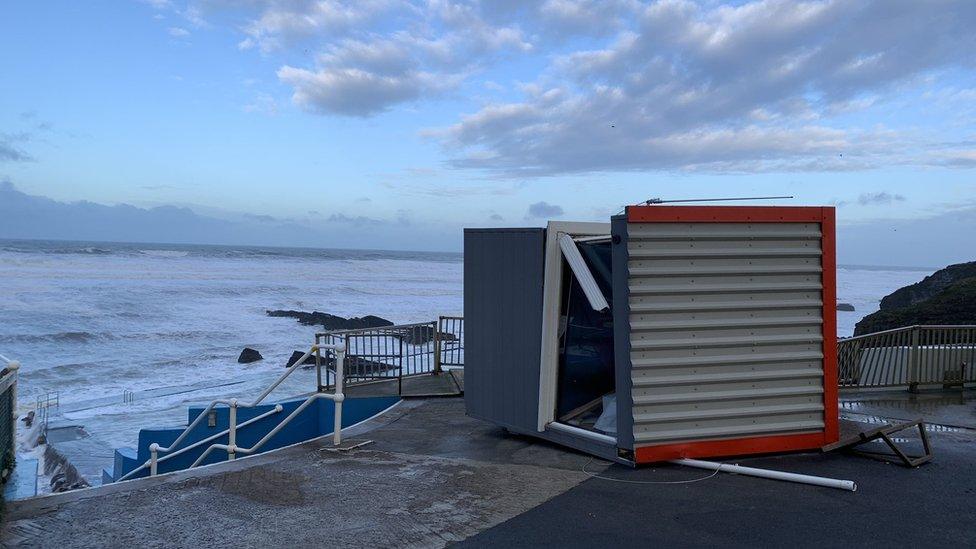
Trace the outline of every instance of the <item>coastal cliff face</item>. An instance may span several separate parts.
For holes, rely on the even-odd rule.
[[[976,261],[949,266],[936,272],[917,283],[900,289],[882,299],[879,311],[863,318],[855,327],[855,336],[878,331],[913,325],[932,324],[976,324]]]

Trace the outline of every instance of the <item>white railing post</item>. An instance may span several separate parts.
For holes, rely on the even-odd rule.
[[[336,357],[336,376],[334,406],[334,428],[333,441],[335,446],[339,446],[341,442],[342,416],[342,410],[344,398],[344,364],[346,356],[345,346],[335,351]]]
[[[157,465],[159,445],[156,443],[152,443],[149,448],[151,456],[150,459],[150,476],[156,476],[157,472]]]
[[[919,326],[912,326],[910,333],[910,343],[908,360],[909,384],[909,391],[913,393],[918,392],[918,388],[920,380],[919,371]]]
[[[237,414],[238,402],[236,398],[231,400],[229,411],[228,451],[228,460],[234,460],[236,456],[236,441],[237,419]]]

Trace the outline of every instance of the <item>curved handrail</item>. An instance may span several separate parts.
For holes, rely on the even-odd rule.
[[[336,398],[343,396],[323,393],[317,393],[312,395],[308,398],[288,416],[284,419],[273,429],[253,445],[249,448],[220,444],[214,444],[209,447],[191,464],[189,468],[194,468],[204,461],[209,454],[214,450],[224,450],[234,454],[239,453],[250,454],[256,451],[266,442],[288,424],[292,419],[298,415],[313,402],[318,399],[323,398],[334,400],[338,405],[343,401]],[[334,436],[338,435],[342,426],[336,428]]]
[[[157,465],[182,454],[228,434],[229,428],[218,433],[175,451],[157,459]],[[282,405],[278,404],[271,410],[241,423],[236,427],[240,429],[284,410]],[[144,470],[151,465],[148,459],[146,462],[118,479],[118,481],[123,481],[128,479],[137,473]]]
[[[343,367],[346,353],[344,345],[325,345],[316,343],[297,360],[273,383],[252,402],[242,403],[237,399],[215,399],[197,416],[169,446],[163,447],[154,442],[149,447],[151,458],[119,480],[123,480],[148,467],[152,476],[156,475],[159,462],[199,446],[206,442],[228,434],[228,445],[213,444],[203,454],[208,455],[215,447],[228,451],[228,459],[235,459],[236,452],[251,453],[288,423],[298,411],[303,410],[312,401],[318,398],[328,398],[336,402],[334,441],[337,446],[341,441],[341,404],[344,399],[342,391],[343,383]],[[308,399],[266,436],[254,447],[246,449],[236,447],[236,432],[238,428],[248,425],[272,413],[269,412],[238,425],[236,421],[238,407],[253,408],[260,404],[265,398],[308,359],[314,353],[320,363],[321,350],[331,350],[337,354],[336,381],[334,394],[317,393]],[[214,435],[160,459],[159,454],[173,451],[200,423],[218,404],[226,404],[230,409],[229,428],[220,434]],[[273,413],[281,412],[279,404]]]

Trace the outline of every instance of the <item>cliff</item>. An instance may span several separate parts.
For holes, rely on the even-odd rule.
[[[859,335],[911,325],[940,324],[976,324],[976,261],[952,266],[940,270],[927,277],[920,282],[900,289],[882,299],[880,310],[863,318],[855,327],[855,335]]]

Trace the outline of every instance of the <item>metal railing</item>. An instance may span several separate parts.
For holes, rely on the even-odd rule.
[[[932,326],[911,326],[838,340],[838,382],[841,387],[873,388],[878,387],[907,387],[912,391],[923,385],[962,386],[967,383],[976,382],[976,326],[970,325],[949,326],[936,325]]]
[[[244,403],[236,399],[217,399],[210,403],[169,446],[163,447],[156,443],[149,444],[150,458],[138,467],[121,477],[119,481],[126,480],[149,468],[149,476],[157,475],[158,464],[210,443],[200,456],[188,468],[198,467],[215,449],[227,452],[228,460],[234,460],[238,454],[252,454],[258,450],[316,400],[323,399],[331,400],[335,403],[333,443],[338,446],[341,442],[343,390],[344,382],[343,365],[345,361],[345,345],[328,345],[316,343],[299,359],[294,362],[283,374],[252,402]],[[237,434],[239,430],[260,420],[283,411],[284,407],[279,404],[269,411],[237,424],[237,409],[242,408],[255,408],[276,388],[311,356],[316,356],[316,364],[321,376],[322,351],[326,351],[326,359],[331,354],[335,355],[334,363],[338,366],[332,371],[335,380],[333,393],[324,393],[319,382],[319,391],[309,397],[265,435],[251,446],[246,448],[237,445]],[[179,446],[189,435],[219,404],[229,407],[229,427],[225,430],[177,450]],[[227,444],[213,442],[227,435]],[[168,454],[160,457],[160,453]]]
[[[46,441],[52,409],[59,411],[60,407],[60,401],[59,392],[55,391],[49,391],[41,395],[37,395],[35,399],[35,410],[33,422],[39,425],[39,431]]]
[[[19,362],[10,360],[0,354],[0,482],[4,482],[9,476],[15,463],[15,445],[17,428],[16,395],[18,371],[20,367]]]
[[[316,333],[316,344],[343,346],[346,357],[344,367],[346,381],[351,384],[396,378],[401,387],[403,377],[441,372],[444,366],[457,367],[463,366],[463,318],[443,316],[436,321],[371,328]],[[321,370],[318,382],[321,389],[331,387],[334,382],[334,376],[330,376],[337,363],[330,359],[322,379]]]
[[[438,334],[439,350],[437,363],[441,366],[454,367],[464,367],[464,318],[457,316],[440,316],[438,320]]]

